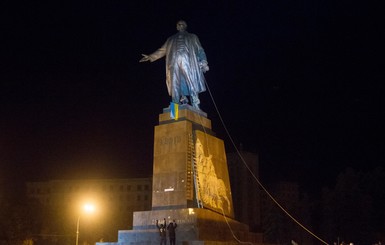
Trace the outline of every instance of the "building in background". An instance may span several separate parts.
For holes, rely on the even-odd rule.
[[[278,182],[270,183],[267,187],[268,191],[285,211],[284,211],[268,196],[266,192],[261,192],[261,213],[262,225],[266,241],[274,243],[280,243],[293,240],[299,244],[312,244],[312,236],[294,221],[295,219],[308,229],[312,231],[311,222],[310,204],[306,194],[300,192],[299,184],[295,182],[285,181],[276,181]],[[286,212],[292,216],[287,215]]]
[[[280,243],[293,240],[301,244],[311,244],[311,236],[286,215],[260,186],[254,178],[259,178],[259,161],[258,154],[246,151],[240,147],[239,153],[228,153],[227,158],[231,187],[234,208],[235,218],[243,223],[248,224],[252,231],[264,233],[265,242]],[[309,227],[311,217],[309,204],[306,196],[301,196],[299,184],[295,182],[283,181],[277,181],[266,184],[262,183],[279,204],[283,206],[288,212]]]
[[[241,222],[249,225],[251,231],[256,232],[261,232],[261,194],[260,188],[254,177],[259,178],[259,164],[258,155],[255,153],[244,151],[241,146],[240,152],[242,159],[237,152],[227,154],[227,160],[228,164],[231,188],[234,208],[235,218]]]
[[[114,240],[118,230],[131,229],[132,225],[133,211],[140,211],[151,210],[152,194],[152,178],[132,178],[128,179],[101,179],[79,180],[54,180],[42,182],[30,182],[26,183],[26,197],[37,200],[48,211],[53,211],[53,219],[57,219],[61,223],[68,224],[68,230],[74,229],[77,219],[81,218],[80,226],[82,236],[86,232],[92,233],[98,236],[98,240]],[[82,217],[81,206],[88,202],[94,203],[97,208],[94,217]],[[57,231],[47,231],[51,234]],[[60,230],[66,231],[65,227]]]

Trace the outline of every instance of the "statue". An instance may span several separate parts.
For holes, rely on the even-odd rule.
[[[138,62],[143,62],[148,61],[152,62],[166,56],[166,82],[169,95],[172,97],[172,102],[179,104],[185,104],[189,103],[188,96],[190,97],[192,106],[196,109],[200,110],[199,106],[200,102],[198,95],[200,93],[206,91],[205,79],[203,73],[209,70],[207,59],[204,51],[197,36],[186,31],[187,25],[185,21],[179,20],[176,27],[179,32],[168,38],[164,45],[153,53],[149,55],[142,54],[143,58]]]

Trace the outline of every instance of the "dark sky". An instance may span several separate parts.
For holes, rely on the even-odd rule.
[[[176,32],[174,23],[181,18],[187,21],[189,31],[198,35],[207,55],[210,69],[206,76],[207,82],[220,113],[236,145],[243,144],[245,150],[258,151],[261,163],[261,178],[267,181],[284,178],[322,184],[331,182],[339,172],[349,166],[359,170],[367,170],[385,164],[384,135],[384,29],[380,1],[255,1],[140,1],[80,1],[76,3],[52,1],[43,2],[27,1],[2,1],[0,9],[1,34],[0,149],[1,178],[12,177],[21,180],[94,177],[126,177],[152,174],[153,131],[159,115],[169,102],[165,84],[164,59],[151,63],[138,63],[142,53],[150,53],[160,47],[168,37]],[[213,129],[226,143],[227,151],[234,151],[209,94],[201,93],[201,106],[213,123]]]

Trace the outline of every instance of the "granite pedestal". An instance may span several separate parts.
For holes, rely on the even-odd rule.
[[[152,211],[134,212],[133,223],[133,230],[119,230],[118,235],[118,242],[110,243],[97,243],[97,245],[158,245],[160,241],[159,232],[156,226],[156,219],[162,223],[165,217],[167,224],[175,220],[178,226],[176,230],[176,245],[225,244],[235,244],[240,241],[256,244],[262,244],[262,234],[250,233],[248,226],[235,220],[234,216],[231,192],[224,145],[223,141],[215,136],[211,128],[211,122],[207,117],[206,113],[196,110],[187,104],[178,108],[177,117],[172,118],[170,108],[165,108],[159,118],[159,125],[155,127],[154,143],[153,177],[152,200]]]

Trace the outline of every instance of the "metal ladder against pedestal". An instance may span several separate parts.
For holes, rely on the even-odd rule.
[[[187,140],[188,138],[188,143],[186,167],[186,199],[191,200],[195,199],[194,198],[194,193],[193,195],[194,190],[193,183],[194,183],[193,174],[194,176],[193,169],[193,149],[191,149],[191,144],[190,142],[191,134],[188,134]]]
[[[199,208],[203,208],[203,204],[201,200],[200,199],[200,187],[199,174],[197,170],[197,161],[195,151],[195,146],[193,136],[192,134],[189,134],[189,151],[191,154],[191,163],[193,174],[193,178],[195,190],[195,192],[197,203],[197,207]]]

